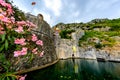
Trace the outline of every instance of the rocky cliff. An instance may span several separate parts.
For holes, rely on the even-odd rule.
[[[76,41],[73,39],[69,40],[71,39],[60,39],[59,41],[56,49],[58,57],[61,59],[73,58],[72,57],[72,55],[73,53],[75,58],[79,58],[94,59],[100,59],[106,61],[120,61],[120,52],[119,48],[120,46],[118,45],[117,44],[115,48],[115,46],[111,48],[100,49],[96,49],[96,48],[89,45],[85,47],[79,47],[77,43],[76,45]],[[74,54],[73,47],[74,46],[76,47],[76,51]]]
[[[59,38],[59,42],[58,46],[59,46],[57,49],[60,56],[59,58],[65,58],[72,57],[73,52],[72,47],[75,46],[76,48],[76,52],[74,56],[77,57],[82,58],[97,59],[109,61],[120,61],[120,18],[116,19],[95,19],[87,23],[70,23],[68,24],[60,23],[54,26],[54,28],[59,28],[61,30],[60,35],[61,33],[64,34],[65,32],[66,36],[64,37]],[[71,34],[67,32],[69,30],[74,30],[75,32],[74,34],[74,32]],[[77,33],[78,30],[81,30],[85,33]],[[72,36],[72,39],[68,39],[68,36]],[[61,56],[61,54],[64,55],[65,56]],[[61,50],[61,53],[60,52]]]

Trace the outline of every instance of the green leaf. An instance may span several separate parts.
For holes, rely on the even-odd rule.
[[[2,77],[1,80],[5,80],[5,77]]]
[[[6,41],[5,39],[5,50],[9,49],[8,48],[8,44],[9,44],[7,39]]]
[[[4,51],[4,43],[1,47],[0,45],[0,53],[3,49]]]
[[[8,38],[9,42],[11,39],[9,35]]]
[[[33,54],[28,55],[30,56],[30,60],[29,58],[28,62],[29,63],[33,60],[34,56]]]
[[[6,34],[3,34],[2,37],[2,42],[6,40],[5,39]]]
[[[7,73],[9,71],[8,66],[4,65],[1,65],[5,70]]]
[[[0,54],[0,62],[3,62],[1,63],[5,62],[5,55],[4,54]]]
[[[7,80],[11,80],[10,79],[7,75]]]
[[[16,78],[15,77],[11,77],[12,80],[16,80]]]

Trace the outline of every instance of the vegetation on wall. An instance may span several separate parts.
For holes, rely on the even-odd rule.
[[[71,39],[71,33],[76,31],[74,30],[62,30],[60,33],[61,38],[67,39]]]
[[[85,45],[91,44],[97,48],[105,47],[106,46],[113,46],[114,45],[116,41],[115,42],[114,38],[111,37],[120,35],[120,32],[113,32],[111,31],[107,32],[93,31],[94,30],[91,31],[87,30],[86,32],[85,30],[85,34],[81,39],[80,37],[79,44],[80,45],[83,43],[87,44]],[[96,43],[96,41],[97,41],[97,42]]]

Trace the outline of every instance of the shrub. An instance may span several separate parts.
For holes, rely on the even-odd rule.
[[[76,31],[74,30],[62,30],[60,33],[61,38],[67,39],[71,39],[71,33]]]

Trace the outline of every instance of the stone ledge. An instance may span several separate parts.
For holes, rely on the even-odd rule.
[[[109,62],[120,63],[120,60],[115,60],[107,59],[109,60],[102,58],[93,59],[91,58],[87,58],[75,57],[68,57],[66,58],[58,58],[61,60],[74,59],[80,59],[93,60],[97,60],[99,62]]]
[[[60,60],[58,59],[54,61],[54,62],[43,65],[39,67],[34,67],[30,69],[24,70],[19,71],[14,73],[15,74],[22,74],[33,71],[40,69],[42,69],[52,65],[58,62]]]
[[[68,57],[66,58],[58,58],[61,60],[73,59],[85,59],[92,60],[96,60],[98,59],[91,58],[87,58],[75,57]]]

